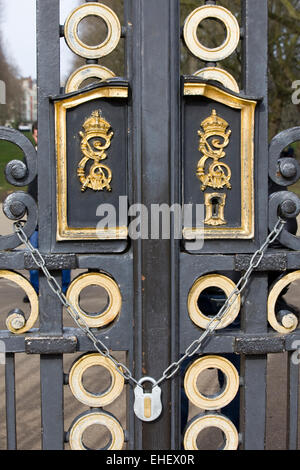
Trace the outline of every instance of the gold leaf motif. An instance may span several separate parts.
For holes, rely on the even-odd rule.
[[[96,110],[91,115],[83,124],[84,132],[80,132],[81,139],[81,150],[84,156],[78,165],[77,174],[82,185],[82,192],[89,188],[95,191],[111,190],[112,173],[109,167],[99,162],[108,158],[105,152],[111,145],[111,141],[114,134],[113,131],[109,133],[111,126],[101,115],[101,110]],[[86,173],[86,166],[89,160],[93,160],[94,162],[90,168],[88,176]]]
[[[201,190],[205,191],[208,187],[216,189],[221,189],[225,187],[231,189],[232,187],[230,183],[231,177],[231,168],[226,164],[219,161],[225,157],[226,153],[224,150],[229,144],[231,134],[231,130],[227,130],[229,124],[217,114],[216,110],[213,110],[211,116],[205,119],[201,124],[202,129],[197,132],[200,137],[199,150],[204,156],[199,160],[197,170],[197,178],[202,182]],[[209,167],[207,173],[205,166],[208,159],[214,160]]]

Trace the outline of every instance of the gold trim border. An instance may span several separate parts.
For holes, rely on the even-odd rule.
[[[118,239],[123,240],[128,238],[128,226],[99,230],[92,228],[73,228],[68,226],[67,211],[67,154],[66,143],[67,139],[66,122],[66,111],[87,102],[101,98],[128,98],[128,89],[126,86],[112,87],[107,86],[74,97],[74,96],[55,103],[55,125],[56,147],[56,177],[57,195],[56,199],[57,207],[57,232],[56,241],[81,240],[114,240]]]
[[[232,95],[211,85],[203,83],[186,83],[184,86],[184,96],[202,96],[235,109],[241,110],[241,186],[242,190],[241,195],[241,227],[226,227],[206,228],[202,229],[196,228],[184,227],[183,232],[184,239],[191,240],[202,236],[206,239],[253,239],[255,232],[254,207],[254,141],[255,119],[255,111],[257,102]]]

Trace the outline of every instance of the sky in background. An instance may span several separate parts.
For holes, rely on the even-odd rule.
[[[16,65],[21,76],[25,77],[30,76],[36,79],[36,11],[36,0],[3,0],[3,4],[4,8],[1,14],[2,20],[0,25],[1,29],[4,49],[6,55],[10,62]],[[67,47],[64,40],[61,38],[61,71],[62,79],[65,80],[67,76],[71,71],[70,68],[74,55]],[[60,0],[61,6],[61,24],[63,24],[69,13],[79,4],[79,0]]]

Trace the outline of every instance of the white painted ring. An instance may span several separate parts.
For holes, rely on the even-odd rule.
[[[64,33],[67,44],[74,53],[82,57],[89,59],[98,59],[111,53],[117,46],[120,40],[121,34],[121,27],[120,22],[115,12],[105,5],[94,2],[90,2],[81,5],[71,12],[65,23]],[[81,41],[78,34],[78,26],[81,21],[88,16],[94,16],[99,17],[104,20],[107,26],[108,33],[105,39],[101,44],[94,46],[90,46]]]
[[[184,27],[184,36],[185,42],[190,51],[197,57],[205,61],[217,62],[226,58],[232,54],[236,49],[239,43],[240,37],[240,30],[239,25],[234,15],[229,11],[221,6],[209,5],[205,5],[194,10],[186,19]],[[215,48],[207,48],[200,42],[197,36],[197,29],[200,23],[207,18],[219,19],[225,25],[227,32],[227,36],[223,44]]]

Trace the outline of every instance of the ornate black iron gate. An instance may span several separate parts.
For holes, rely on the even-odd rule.
[[[38,207],[26,193],[13,193],[4,203],[5,214],[12,220],[27,219],[23,230],[29,238],[38,224],[39,249],[52,276],[60,283],[62,269],[84,270],[70,285],[67,297],[76,306],[96,337],[112,351],[126,351],[127,366],[136,378],[151,376],[157,380],[173,361],[177,361],[207,326],[211,318],[203,303],[205,294],[219,304],[226,293],[227,298],[249,265],[251,257],[261,246],[276,224],[278,215],[295,219],[300,209],[298,198],[284,189],[300,178],[296,159],[280,160],[282,149],[299,138],[299,128],[288,131],[275,138],[268,150],[267,34],[268,18],[267,0],[242,0],[242,25],[231,13],[213,1],[205,1],[188,18],[182,31],[180,21],[180,2],[176,0],[125,0],[123,27],[113,11],[100,3],[86,2],[72,13],[64,26],[59,27],[59,0],[37,0],[39,141],[37,159],[33,147],[17,132],[1,128],[0,138],[14,142],[24,150],[25,165],[14,161],[6,169],[7,180],[16,186],[25,186],[38,174]],[[155,422],[143,422],[135,417],[133,409],[134,392],[128,383],[127,434],[115,417],[102,409],[117,400],[124,386],[123,377],[116,372],[109,358],[98,354],[88,336],[78,328],[65,328],[62,304],[55,291],[57,285],[40,270],[40,286],[38,299],[30,284],[15,271],[34,269],[42,260],[35,251],[36,262],[27,251],[15,250],[22,244],[17,234],[0,237],[0,276],[11,280],[24,288],[31,302],[31,316],[26,320],[18,311],[8,317],[8,331],[1,331],[0,339],[6,346],[7,447],[15,449],[14,355],[21,352],[40,355],[43,449],[63,449],[67,440],[73,448],[81,448],[83,431],[93,424],[106,425],[112,433],[110,448],[122,448],[126,436],[129,449],[180,449],[183,441],[186,449],[196,449],[197,435],[205,428],[216,427],[224,431],[226,448],[265,449],[266,367],[268,354],[289,351],[289,449],[297,448],[298,367],[294,352],[298,347],[298,320],[292,312],[277,310],[276,301],[286,286],[299,277],[299,240],[285,228],[279,237],[280,242],[269,250],[251,278],[243,295],[228,312],[221,327],[201,349],[201,357],[191,359],[187,370],[162,383],[163,413]],[[120,216],[119,199],[126,195],[125,207],[130,206],[129,217],[136,215],[133,204],[142,204],[150,211],[151,205],[202,204],[204,208],[204,246],[194,240],[200,230],[193,218],[180,223],[181,240],[175,236],[179,229],[172,212],[170,240],[159,237],[133,239],[128,236],[129,219]],[[108,38],[97,48],[82,43],[77,33],[78,24],[87,15],[98,15],[106,21]],[[197,25],[206,18],[216,18],[227,26],[227,38],[222,46],[213,50],[204,47],[196,38]],[[109,294],[109,303],[104,313],[92,316],[80,309],[80,293],[86,286],[101,285]],[[63,91],[60,85],[60,42],[63,37],[74,52],[86,59],[86,65],[73,73]],[[89,393],[83,386],[82,376],[87,369],[95,365],[107,367],[112,377],[111,388],[100,396]],[[197,377],[211,367],[223,371],[226,381],[218,396],[206,396],[197,390]],[[116,78],[111,71],[99,66],[97,59],[113,51],[121,37],[125,42],[125,78]],[[90,409],[75,419],[69,430],[64,427],[63,402],[64,387],[69,387],[76,398]],[[243,48],[242,91],[233,77],[216,64],[232,53],[241,39]],[[180,46],[181,38],[195,56],[206,62],[206,67],[195,75],[180,77]],[[99,204],[110,204],[116,208],[119,224],[96,230]],[[183,434],[181,428],[188,399],[204,412],[189,422]],[[84,353],[70,371],[63,371],[63,354]],[[226,408],[233,399],[239,414],[238,424],[226,417]],[[77,90],[87,77],[105,78],[102,83]],[[268,175],[279,190],[269,196]],[[151,402],[144,403],[145,416],[151,416]],[[40,328],[33,329],[38,315]]]

